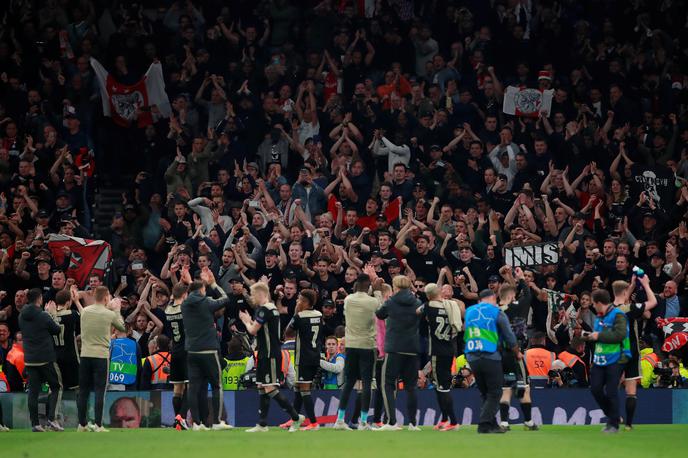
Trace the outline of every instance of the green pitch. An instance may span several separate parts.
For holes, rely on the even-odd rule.
[[[376,458],[410,456],[439,457],[462,456],[481,458],[551,458],[555,456],[578,456],[588,458],[676,457],[683,456],[688,442],[686,425],[639,425],[633,432],[622,432],[614,436],[602,435],[600,426],[544,426],[540,432],[525,432],[517,426],[506,435],[477,435],[474,426],[460,431],[443,433],[425,429],[420,432],[382,432],[336,431],[323,429],[319,431],[290,433],[275,428],[267,433],[247,434],[243,429],[221,432],[179,432],[167,429],[113,430],[108,433],[33,433],[21,431],[0,434],[0,455],[4,458],[91,458],[101,456],[116,458],[160,457],[169,458],[186,458],[228,456],[248,457],[257,456],[272,458],[291,457],[305,458],[372,457]]]

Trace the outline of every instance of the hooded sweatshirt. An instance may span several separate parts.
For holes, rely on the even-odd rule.
[[[377,317],[386,320],[386,327],[385,344],[384,349],[386,353],[395,353],[418,354],[420,350],[419,335],[419,325],[420,317],[416,311],[422,304],[420,300],[411,293],[407,288],[398,292],[388,299],[376,312]]]
[[[220,299],[213,299],[202,294],[198,291],[192,292],[182,304],[181,307],[185,332],[185,349],[189,352],[205,352],[209,351],[220,350],[219,341],[215,324],[214,312],[222,309],[231,301],[218,286],[215,290],[221,293]]]
[[[56,357],[53,335],[57,335],[60,331],[60,327],[47,312],[44,311],[34,304],[28,304],[23,307],[19,316],[18,323],[23,335],[23,343],[25,363],[28,366],[56,362]]]

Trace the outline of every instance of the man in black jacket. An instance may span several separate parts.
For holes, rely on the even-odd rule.
[[[46,311],[41,310],[43,303],[42,291],[38,287],[29,291],[27,295],[28,304],[22,308],[19,318],[19,326],[22,332],[26,371],[28,378],[28,405],[33,432],[43,432],[47,431],[39,424],[38,407],[38,398],[42,384],[47,382],[50,388],[47,429],[54,431],[63,431],[63,429],[55,420],[57,406],[62,393],[62,384],[59,370],[57,366],[53,335],[58,335],[61,329],[54,319],[57,313],[55,303],[51,301],[46,305]]]
[[[421,430],[416,426],[417,402],[415,388],[417,384],[419,364],[418,355],[420,350],[419,337],[419,326],[420,316],[416,313],[421,303],[410,290],[411,282],[407,276],[396,276],[393,280],[394,295],[383,304],[376,312],[377,317],[386,321],[386,330],[384,350],[386,354],[382,370],[383,397],[388,423],[379,430],[394,431],[402,429],[396,422],[396,412],[394,394],[396,382],[400,377],[404,384],[404,389],[407,393],[407,403],[409,430],[417,431]]]
[[[207,416],[206,388],[209,383],[212,389],[213,421],[212,429],[217,430],[232,429],[222,419],[222,367],[220,361],[220,347],[213,313],[223,309],[230,302],[224,291],[218,286],[212,273],[206,266],[201,273],[201,280],[196,280],[191,283],[188,296],[181,305],[185,335],[185,348],[188,354],[187,358],[189,381],[189,396],[188,400],[193,420],[193,430],[208,430],[203,421]],[[214,299],[206,296],[206,287],[220,298]]]

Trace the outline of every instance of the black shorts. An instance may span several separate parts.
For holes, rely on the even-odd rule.
[[[295,367],[295,373],[296,383],[310,383],[314,380],[316,373],[319,369],[319,365],[310,365],[302,364]]]
[[[452,378],[451,369],[454,357],[450,356],[435,356],[431,356],[432,374],[433,381],[435,388],[438,392],[448,392],[451,388]]]
[[[278,386],[282,384],[284,380],[284,375],[281,370],[281,356],[278,358],[260,358],[257,360],[256,375],[256,382],[258,385],[269,386]]]
[[[57,364],[60,372],[61,382],[64,390],[73,390],[78,388],[79,384],[79,363],[77,359],[73,358],[61,359],[58,355]]]
[[[526,367],[523,361],[524,360],[518,361],[513,353],[508,351],[502,353],[502,365],[504,377],[503,387],[507,388],[512,386],[518,382],[528,383],[528,375]]]
[[[641,363],[640,359],[638,355],[632,355],[630,359],[624,366],[624,376],[625,380],[636,380],[641,378]]]
[[[170,383],[175,384],[188,383],[189,379],[188,374],[187,353],[183,351],[171,353],[170,364],[170,373],[168,379]]]

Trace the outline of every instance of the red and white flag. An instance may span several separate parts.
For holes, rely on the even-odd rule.
[[[550,114],[552,101],[554,90],[551,89],[542,91],[538,89],[513,86],[508,86],[504,94],[503,111],[506,114],[520,116],[537,118],[540,113]]]
[[[97,60],[91,57],[90,62],[99,82],[104,116],[112,117],[114,123],[123,127],[128,127],[135,123],[139,127],[144,127],[153,123],[153,115],[150,108],[155,106],[162,117],[169,118],[171,114],[171,106],[165,90],[165,86],[161,64],[157,62],[152,63],[143,78],[133,85],[120,84]]]
[[[69,247],[70,253],[69,265],[66,272],[67,278],[73,278],[78,286],[82,289],[88,282],[89,275],[97,274],[104,278],[110,265],[111,259],[111,247],[107,242],[100,240],[92,240],[58,234],[51,234],[48,239],[48,246],[56,265],[60,265],[64,263],[65,257],[64,247]]]

